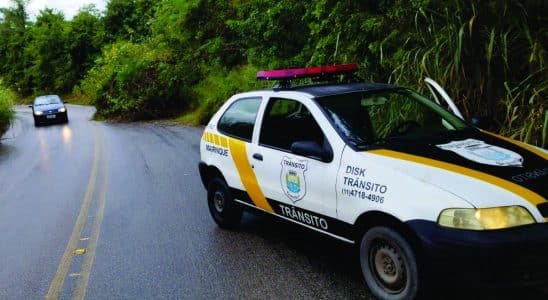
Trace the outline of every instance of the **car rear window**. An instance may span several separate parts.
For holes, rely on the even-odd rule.
[[[255,98],[246,98],[235,101],[225,112],[219,121],[218,126],[218,130],[226,135],[241,139],[250,142],[252,138],[253,130],[258,110],[263,98],[257,97]]]

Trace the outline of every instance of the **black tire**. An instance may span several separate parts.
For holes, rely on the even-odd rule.
[[[241,206],[234,201],[229,189],[224,180],[218,177],[214,177],[208,184],[208,204],[210,213],[216,223],[222,228],[229,229],[233,228],[239,224],[241,219],[243,210]]]
[[[390,228],[382,226],[377,226],[370,229],[365,233],[361,241],[360,248],[360,260],[362,272],[366,282],[374,296],[380,299],[400,300],[401,299],[415,299],[419,290],[419,276],[416,255],[410,244],[397,232]]]
[[[34,118],[34,125],[35,127],[39,127],[40,125],[36,118]]]

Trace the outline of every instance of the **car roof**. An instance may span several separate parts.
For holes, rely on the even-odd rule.
[[[375,83],[369,83],[355,82],[353,83],[332,83],[322,84],[308,85],[296,86],[285,88],[274,88],[271,90],[280,91],[290,91],[301,92],[306,93],[316,98],[338,95],[359,92],[365,92],[383,90],[397,89],[401,87],[389,84]]]

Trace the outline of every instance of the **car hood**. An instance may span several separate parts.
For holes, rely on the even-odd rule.
[[[452,133],[448,136],[426,138],[419,140],[409,140],[399,139],[365,152],[392,158],[388,160],[386,166],[398,172],[415,178],[425,183],[435,186],[460,197],[476,207],[486,207],[496,205],[509,205],[516,204],[502,194],[500,189],[518,196],[535,206],[546,202],[548,195],[548,155],[540,149],[489,133],[477,130],[468,130]]]
[[[44,105],[34,106],[34,110],[37,111],[42,111],[57,110],[60,108],[64,107],[64,104],[60,104],[61,103],[57,104],[50,104]]]

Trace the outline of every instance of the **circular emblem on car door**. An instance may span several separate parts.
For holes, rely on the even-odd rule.
[[[304,197],[306,193],[306,185],[305,172],[307,169],[307,161],[294,159],[284,156],[281,162],[281,171],[280,180],[282,189],[287,197],[291,199],[294,203]]]

